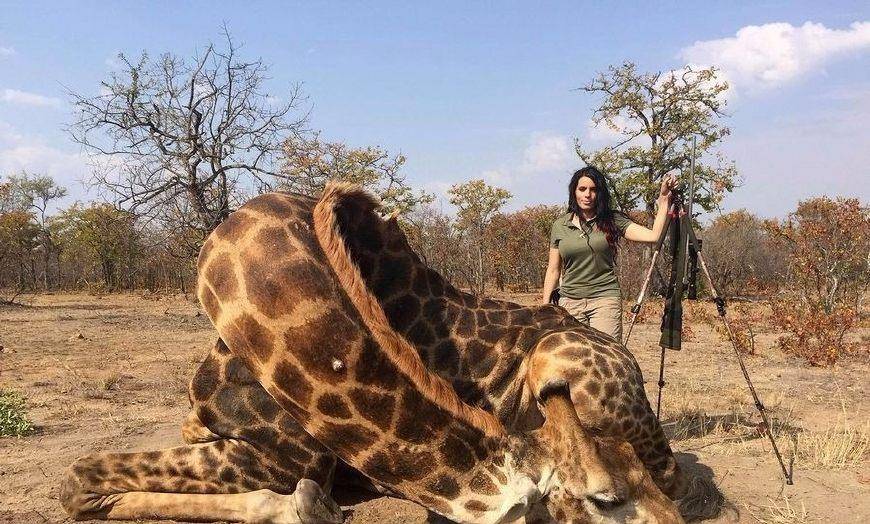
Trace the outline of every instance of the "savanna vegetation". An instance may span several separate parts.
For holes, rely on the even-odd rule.
[[[421,258],[452,281],[478,295],[498,291],[530,291],[542,285],[550,224],[566,209],[563,202],[506,211],[512,193],[478,179],[455,185],[448,191],[455,213],[443,213],[431,205],[434,196],[410,187],[401,171],[405,158],[378,147],[331,142],[308,128],[301,90],[295,88],[279,98],[267,96],[264,83],[269,69],[262,60],[244,60],[228,33],[221,45],[209,45],[190,59],[174,55],[119,57],[123,67],[104,80],[99,96],[71,95],[76,114],[69,133],[94,158],[93,184],[103,192],[101,201],[67,203],[66,192],[51,177],[34,173],[5,173],[0,180],[0,287],[3,301],[13,301],[22,294],[61,290],[123,291],[136,289],[189,291],[194,286],[196,253],[207,234],[248,198],[263,191],[288,190],[316,195],[330,178],[361,183],[382,198],[385,213],[396,213]],[[658,181],[667,173],[688,171],[693,137],[698,147],[696,204],[709,218],[697,225],[715,285],[728,296],[760,298],[776,304],[773,322],[783,330],[782,349],[826,366],[862,348],[847,339],[848,331],[862,322],[862,301],[867,289],[870,254],[870,218],[866,204],[853,199],[811,198],[782,220],[764,219],[744,209],[722,214],[716,209],[740,180],[735,166],[715,150],[731,132],[723,122],[725,101],[720,95],[728,87],[713,68],[644,73],[628,62],[598,75],[580,90],[600,98],[592,120],[622,136],[615,144],[592,152],[577,142],[577,157],[608,172],[619,208],[640,222],[650,223]],[[618,269],[626,299],[635,296],[650,255],[648,246],[627,245],[620,251]],[[662,288],[662,271],[658,271],[653,287]]]

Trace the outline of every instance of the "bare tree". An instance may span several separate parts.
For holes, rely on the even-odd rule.
[[[289,135],[302,132],[308,115],[298,113],[301,96],[297,85],[279,102],[264,91],[268,66],[260,59],[245,61],[238,56],[239,48],[224,27],[224,46],[210,44],[189,61],[168,52],[154,59],[144,52],[136,62],[119,55],[123,67],[102,84],[101,94],[92,97],[71,92],[77,115],[69,130],[74,140],[102,161],[94,176],[95,182],[113,195],[119,206],[147,217],[185,221],[174,225],[192,228],[203,237],[227,217],[243,192],[263,183],[276,173],[283,140]]]

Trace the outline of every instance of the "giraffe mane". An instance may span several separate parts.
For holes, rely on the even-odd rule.
[[[357,185],[344,182],[331,182],[326,185],[322,196],[313,211],[313,219],[315,235],[330,265],[336,274],[340,283],[375,339],[392,363],[416,385],[423,396],[461,420],[478,429],[488,436],[500,436],[506,433],[504,427],[492,414],[463,402],[451,385],[442,378],[429,371],[411,344],[391,327],[383,308],[368,288],[341,234],[336,210],[342,203],[356,200],[374,208],[379,207],[377,199]]]

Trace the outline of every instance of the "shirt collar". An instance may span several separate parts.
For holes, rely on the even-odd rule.
[[[563,225],[570,228],[578,229],[576,225],[573,223],[572,218],[573,214],[569,212],[563,216],[562,221]],[[597,216],[589,220],[583,220],[581,217],[581,223],[591,228],[594,226],[597,220]]]

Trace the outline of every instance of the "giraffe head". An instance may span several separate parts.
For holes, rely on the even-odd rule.
[[[526,478],[537,479],[536,489],[530,498],[526,522],[664,523],[683,522],[676,507],[658,488],[628,442],[618,439],[596,435],[583,427],[577,415],[566,384],[559,381],[550,384],[540,392],[538,397],[545,420],[543,426],[527,436],[523,445],[514,448],[516,466]]]

